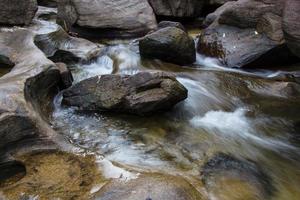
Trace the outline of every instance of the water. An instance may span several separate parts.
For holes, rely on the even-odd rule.
[[[261,70],[243,71],[239,69],[229,69],[224,67],[215,59],[198,55],[196,64],[188,67],[182,67],[155,60],[141,60],[134,42],[128,44],[112,45],[107,47],[104,54],[95,61],[89,64],[73,66],[75,82],[91,77],[103,74],[134,74],[140,71],[165,71],[174,73],[179,81],[189,90],[188,98],[174,107],[174,109],[166,113],[143,118],[130,115],[118,114],[87,114],[78,113],[75,108],[61,107],[61,93],[56,98],[52,123],[56,129],[70,139],[74,145],[102,155],[105,160],[101,160],[103,171],[110,177],[116,178],[123,172],[128,179],[137,175],[121,171],[124,169],[112,170],[111,162],[143,171],[150,171],[181,175],[189,179],[196,179],[201,185],[200,170],[204,163],[216,153],[221,152],[231,154],[238,158],[248,159],[257,162],[272,178],[277,189],[274,196],[275,200],[300,200],[300,193],[298,189],[300,182],[299,158],[300,154],[299,143],[295,138],[296,133],[294,124],[300,121],[300,113],[295,111],[300,110],[299,101],[291,98],[285,89],[286,83],[278,82],[267,78],[278,74],[279,70]],[[231,199],[225,191],[221,195],[209,194],[212,199]],[[218,192],[223,190],[216,183]],[[236,190],[228,186],[231,191]]]

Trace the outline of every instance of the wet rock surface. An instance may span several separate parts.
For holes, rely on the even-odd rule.
[[[111,2],[112,1],[98,0],[79,1],[73,0],[61,0],[58,5],[58,15],[60,23],[64,28],[67,28],[82,35],[90,34],[93,28],[95,32],[94,37],[99,37],[103,33],[107,38],[110,35],[128,37],[143,35],[157,27],[155,16],[152,9],[147,0],[119,0]],[[109,30],[109,34],[105,35],[105,30]],[[77,25],[79,29],[75,29]]]
[[[124,112],[141,115],[149,114],[154,112],[171,109],[177,103],[187,98],[187,90],[171,75],[163,73],[156,73],[142,72],[132,76],[128,75],[106,75],[98,76],[79,82],[63,93],[63,104],[70,106],[74,106],[79,107],[80,110],[91,111],[107,111]]]
[[[182,30],[178,28],[172,27],[167,27],[158,30],[145,36],[144,38],[139,41],[139,47],[140,53],[142,57],[156,59],[160,59],[164,61],[181,65],[190,64],[196,61],[196,53],[194,41],[187,33]]]
[[[48,58],[55,62],[75,63],[88,61],[97,56],[100,52],[100,47],[97,45],[87,40],[79,38],[72,37],[67,34],[59,25],[56,30],[49,33],[37,35],[34,40],[37,47],[41,49],[45,54]]]
[[[100,184],[103,180],[98,170],[93,156],[82,156],[56,151],[50,151],[48,152],[39,152],[27,154],[17,157],[17,158],[26,168],[25,176],[16,182],[15,180],[8,180],[0,183],[2,193],[2,197],[0,193],[0,198],[15,199],[24,199],[36,197],[40,199],[86,199],[90,198],[90,192],[95,184]]]
[[[32,20],[38,8],[38,6],[36,0],[1,0],[0,5],[0,24],[3,25],[28,25]]]
[[[229,155],[223,154],[217,154],[204,165],[202,169],[202,179],[209,193],[210,193],[217,198],[221,198],[226,200],[245,199],[258,199],[262,200],[269,199],[277,192],[273,184],[272,180],[256,163],[246,160],[240,160],[233,157]],[[224,191],[218,191],[216,187],[222,187]],[[234,192],[229,189],[234,187],[235,188]]]
[[[116,199],[145,200],[155,199],[174,200],[204,200],[205,198],[190,184],[182,178],[173,176],[158,174],[144,174],[135,179],[124,182],[121,182],[117,180],[110,183],[104,186],[99,193],[95,195],[95,200],[112,200]]]

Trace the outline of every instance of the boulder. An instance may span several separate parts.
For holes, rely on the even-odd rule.
[[[64,28],[82,35],[92,37],[92,36],[97,37],[103,36],[110,37],[114,37],[118,36],[129,37],[143,35],[157,27],[156,19],[152,9],[147,0],[118,0],[114,1],[100,0],[88,0],[84,1],[74,0],[61,0],[58,4],[58,14],[59,22]]]
[[[161,60],[172,63],[182,65],[191,64],[196,61],[196,55],[195,44],[193,38],[188,35],[187,33],[180,29],[173,27],[167,27],[154,32],[147,35],[139,41],[139,48],[141,56],[147,58],[161,59]]]
[[[160,0],[148,0],[151,5],[156,15],[166,17],[196,17],[200,15],[204,4],[204,0],[174,0],[170,1]]]
[[[240,28],[255,28],[259,20],[264,14],[268,13],[272,13],[281,16],[282,14],[283,3],[282,0],[274,0],[269,2],[252,0],[240,0],[236,2],[235,2],[229,6],[226,6],[226,8],[220,15],[218,20],[220,24],[224,24]]]
[[[36,0],[1,0],[0,3],[0,24],[9,25],[29,25],[32,20],[38,8],[38,6]]]
[[[251,66],[260,67],[263,65],[278,65],[290,63],[296,60],[292,53],[287,49],[283,35],[282,28],[282,12],[283,0],[269,1],[240,0],[235,2],[229,2],[220,7],[213,13],[208,15],[204,23],[207,27],[200,35],[197,46],[198,52],[205,55],[219,58],[224,65],[231,67],[246,67]]]
[[[70,106],[76,106],[79,110],[88,111],[110,111],[132,113],[132,114],[143,115],[150,114],[158,111],[171,109],[177,103],[187,98],[187,90],[171,75],[164,73],[159,73],[141,72],[134,75],[103,75],[84,80],[74,85],[63,93],[63,99],[62,104]]]
[[[283,17],[283,27],[284,37],[288,46],[293,53],[297,56],[300,57],[300,7],[300,1],[296,0],[286,0]]]

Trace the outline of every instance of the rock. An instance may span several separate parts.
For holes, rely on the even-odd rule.
[[[58,1],[60,0],[37,0],[38,4],[38,5],[48,7],[57,7]]]
[[[283,27],[284,37],[286,41],[288,46],[291,50],[296,56],[300,57],[300,19],[300,1],[296,0],[286,0],[284,12],[283,17]]]
[[[248,66],[260,67],[264,65],[278,65],[292,63],[297,60],[286,47],[282,29],[282,11],[283,1],[279,0],[267,2],[263,1],[245,0],[241,0],[234,2],[228,2],[216,10],[215,13],[208,15],[204,24],[208,26],[200,35],[197,47],[198,52],[205,55],[219,58],[222,63],[229,67],[250,67]]]
[[[263,15],[262,15],[258,22],[257,21],[257,26],[256,28],[258,32],[258,33],[262,33],[266,34],[268,38],[279,43],[284,43],[283,31],[282,30],[282,20],[280,16],[271,13],[267,13]]]
[[[161,29],[169,27],[174,27],[180,29],[185,32],[187,32],[187,31],[183,25],[179,22],[167,21],[161,21],[158,25],[158,29]]]
[[[72,37],[67,34],[59,25],[55,30],[44,34],[38,34],[35,38],[35,43],[45,54],[49,58],[54,62],[74,63],[83,62],[90,60],[95,57],[99,54],[101,50],[99,46],[87,40],[79,38]]]
[[[271,177],[265,173],[263,169],[254,162],[247,160],[240,160],[232,156],[221,153],[219,153],[212,158],[203,166],[201,174],[202,174],[202,180],[209,193],[217,198],[237,200],[240,199],[256,199],[263,200],[270,199],[276,193],[276,189],[273,184]],[[236,192],[232,193],[233,188]]]
[[[80,82],[74,85],[63,93],[63,99],[62,104],[70,106],[75,106],[84,111],[108,111],[123,112],[141,115],[144,115],[163,110],[171,109],[177,103],[187,98],[187,91],[174,77],[164,73],[158,73],[142,72],[134,75],[107,75],[97,76]]]
[[[156,15],[166,17],[196,17],[200,15],[204,4],[204,1],[200,0],[174,0],[170,1],[160,0],[148,0],[151,5]]]
[[[173,27],[168,27],[159,30],[155,32],[149,34],[139,41],[139,48],[141,56],[148,58],[160,59],[164,61],[181,65],[190,64],[194,63],[196,60],[196,53],[195,46],[193,38],[186,33],[180,29]]]
[[[65,139],[54,131],[49,124],[49,118],[53,109],[53,98],[58,93],[62,80],[60,69],[50,60],[45,55],[36,45],[34,39],[40,35],[49,34],[57,31],[58,26],[51,22],[39,20],[37,15],[29,26],[24,28],[15,27],[9,28],[0,28],[0,53],[1,63],[5,63],[13,67],[11,71],[0,78],[0,137],[2,138],[0,142],[0,164],[14,161],[15,154],[23,154],[37,150],[42,151],[47,151],[55,149],[66,150],[70,150],[71,148]],[[66,42],[63,44],[72,46],[73,42],[77,42],[75,46],[79,48],[87,46],[81,46],[80,40],[73,40],[68,37],[63,40],[48,41],[48,44],[55,42],[58,47],[60,42]],[[78,52],[74,55],[84,55],[84,51],[80,54],[80,50],[70,50],[70,52]],[[16,172],[10,171],[13,175]]]
[[[56,65],[59,69],[61,77],[61,83],[62,81],[61,88],[64,89],[71,87],[74,79],[73,78],[71,71],[69,70],[66,64],[62,63],[56,63]]]
[[[147,0],[119,0],[115,1],[99,0],[88,0],[84,1],[72,0],[61,0],[58,5],[58,15],[60,24],[65,28],[69,29],[70,31],[79,33],[81,35],[100,37],[100,36],[113,37],[119,36],[128,37],[144,35],[151,30],[157,27],[156,19],[152,9]]]
[[[117,180],[110,183],[104,186],[96,196],[95,199],[100,200],[100,199],[111,200],[119,199],[142,200],[154,200],[158,199],[163,200],[201,200],[205,198],[190,184],[182,178],[168,175],[152,174],[144,174],[135,179],[121,182]]]
[[[41,199],[90,199],[90,192],[94,186],[95,182],[104,184],[104,180],[98,170],[99,169],[95,161],[94,157],[90,155],[82,156],[60,151],[49,151],[47,152],[34,152],[22,155],[23,156],[17,156],[17,162],[8,163],[15,169],[13,170],[20,173],[22,179],[18,180],[4,182],[4,185],[0,180],[1,192],[6,196],[2,199],[33,199],[29,196],[37,196]],[[5,166],[7,171],[9,166]],[[25,164],[26,169],[23,168]]]
[[[264,14],[268,13],[272,13],[280,16],[282,15],[282,11],[283,5],[282,0],[275,0],[268,3],[267,3],[263,1],[247,0],[240,0],[236,2],[235,2],[229,6],[226,6],[226,10],[225,8],[221,14],[220,12],[219,20],[218,20],[220,24],[224,24],[240,28],[255,28],[259,20]]]
[[[222,6],[217,9],[213,12],[207,15],[203,23],[204,26],[207,27],[213,23],[213,22],[217,21],[219,17],[221,14],[222,13],[228,8],[234,5],[237,2],[231,1],[228,2]]]
[[[29,25],[32,20],[38,8],[36,0],[1,0],[0,3],[0,24],[5,25]]]

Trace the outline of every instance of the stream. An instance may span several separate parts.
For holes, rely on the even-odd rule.
[[[134,169],[141,172],[155,172],[185,177],[191,183],[201,185],[201,169],[210,158],[217,153],[225,153],[239,159],[250,160],[258,164],[271,178],[273,186],[272,195],[274,200],[300,200],[300,192],[298,188],[300,184],[300,148],[298,139],[300,116],[300,105],[297,99],[290,97],[293,92],[293,87],[282,81],[275,80],[274,77],[283,72],[277,69],[263,70],[246,70],[225,68],[215,59],[197,55],[197,62],[190,66],[183,67],[162,62],[158,60],[142,60],[139,55],[136,41],[110,41],[101,55],[91,63],[79,64],[72,66],[72,72],[76,83],[87,78],[103,74],[134,74],[141,71],[162,71],[174,73],[177,78],[188,90],[188,97],[185,101],[178,104],[169,112],[161,113],[148,117],[139,117],[130,115],[110,113],[82,114],[75,109],[61,106],[62,94],[58,94],[54,101],[55,108],[52,118],[52,126],[60,133],[69,139],[73,145],[85,151],[94,153],[123,169]],[[256,188],[244,187],[230,179],[209,182],[208,197],[213,200],[252,199],[263,199]]]

